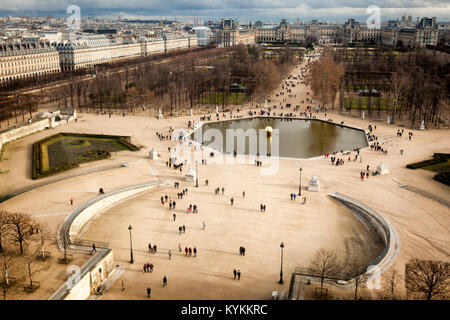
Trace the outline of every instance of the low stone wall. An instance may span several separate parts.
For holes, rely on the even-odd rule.
[[[49,128],[53,128],[67,123],[73,121],[78,117],[75,110],[59,110],[53,112],[53,117],[36,120],[30,123],[23,124],[17,127],[1,132],[0,133],[0,149],[2,148],[3,144],[43,130]],[[65,118],[60,121],[56,121],[55,116],[64,114]]]
[[[23,137],[43,130],[47,128],[51,127],[50,119],[42,119],[44,120],[39,120],[19,126],[19,127],[8,130],[0,133],[0,148],[6,143]]]
[[[75,272],[48,300],[83,300],[94,294],[96,289],[100,286],[113,274],[115,269],[112,249],[97,245],[97,253],[80,268],[73,266],[68,267]],[[101,212],[123,200],[161,185],[157,182],[137,185],[113,191],[109,193],[98,196],[84,203],[74,211],[71,215],[66,218],[57,238],[67,239],[69,250],[81,250],[85,252],[91,248],[91,246],[75,245],[72,241],[78,236],[89,221]],[[63,249],[61,242],[59,242],[60,249]],[[81,242],[77,239],[77,243]]]
[[[400,238],[397,231],[393,225],[376,211],[364,204],[356,200],[337,192],[329,195],[350,208],[370,230],[373,230],[384,244],[385,248],[382,253],[370,262],[367,266],[367,273],[376,272],[380,275],[390,267],[393,263],[398,254],[400,246]]]
[[[107,208],[112,206],[121,201],[132,196],[159,186],[157,182],[144,184],[113,191],[109,193],[99,196],[83,204],[72,213],[67,219],[65,223],[65,229],[64,231],[71,239],[78,236],[85,225],[90,220],[96,215]]]

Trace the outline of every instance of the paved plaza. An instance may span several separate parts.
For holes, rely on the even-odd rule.
[[[399,187],[393,178],[445,198],[450,195],[450,188],[432,179],[433,172],[407,169],[406,164],[427,159],[435,152],[450,153],[447,129],[423,131],[404,129],[415,133],[412,139],[396,136],[398,126],[381,122],[369,122],[365,119],[340,115],[337,110],[315,114],[318,118],[365,129],[371,124],[377,127],[373,132],[388,151],[387,156],[368,148],[360,150],[361,161],[353,161],[356,152],[341,156],[345,161],[344,166],[332,166],[329,158],[303,160],[281,159],[276,175],[262,175],[260,168],[251,163],[198,165],[199,187],[193,182],[184,182],[185,167],[182,173],[165,165],[171,154],[167,147],[176,147],[177,141],[160,141],[155,133],[169,134],[169,128],[187,128],[188,121],[199,120],[199,115],[157,119],[146,114],[119,116],[80,114],[78,121],[62,127],[44,131],[7,144],[2,169],[10,172],[0,176],[0,193],[7,193],[34,183],[31,179],[31,144],[59,132],[89,133],[131,136],[134,143],[146,146],[140,152],[122,151],[105,160],[82,164],[74,172],[114,164],[128,163],[130,166],[82,175],[37,188],[0,204],[0,209],[28,213],[49,225],[54,235],[63,220],[75,207],[96,196],[101,186],[106,192],[128,186],[151,181],[181,182],[179,190],[169,186],[153,189],[108,209],[88,224],[83,231],[81,238],[108,242],[113,250],[116,264],[125,270],[104,294],[102,299],[145,299],[147,286],[152,287],[152,299],[270,299],[273,290],[283,293],[288,289],[291,274],[296,267],[308,267],[315,252],[323,247],[336,253],[341,261],[347,261],[356,254],[367,260],[377,249],[373,234],[347,209],[327,195],[336,191],[369,205],[394,225],[400,235],[401,249],[393,266],[403,275],[405,263],[411,258],[446,260],[450,253],[450,221],[449,208],[435,201]],[[53,277],[54,272],[41,272],[36,277],[39,282],[47,281],[47,289],[35,298],[45,299],[63,283],[65,271],[61,266],[58,277]],[[296,98],[272,96],[269,105],[278,105],[284,98],[294,106],[306,97],[307,87],[298,84],[292,91]],[[390,173],[361,180],[360,174],[368,164],[373,172],[381,161],[389,167]],[[290,201],[290,194],[298,192],[300,166],[302,170],[302,196],[307,198],[306,204],[301,204],[301,198]],[[320,192],[307,192],[307,185],[313,174],[319,177]],[[133,226],[134,265],[129,263],[129,225]],[[279,284],[281,242],[285,243],[283,267],[284,285]],[[175,210],[170,210],[167,203],[162,205],[160,199],[165,194],[177,203]],[[185,246],[198,248],[197,257],[185,257]],[[155,266],[153,273],[144,273],[142,267],[147,261]],[[153,148],[161,155],[155,160],[148,159],[148,151]],[[246,115],[252,106],[247,104],[233,115]],[[198,213],[185,213],[190,204],[198,205]],[[233,269],[241,269],[241,280],[233,280]],[[157,253],[148,252],[148,243],[158,245]],[[188,193],[180,200],[176,194],[188,187]],[[224,194],[214,195],[216,187],[225,188]],[[186,232],[179,235],[178,226],[186,226]],[[163,276],[168,278],[168,286],[162,288]],[[238,254],[241,246],[246,248],[245,256]],[[266,212],[260,212],[260,204],[266,204]],[[53,240],[51,251],[58,254]],[[78,263],[88,259],[81,254]],[[300,67],[290,73],[297,76]],[[75,201],[74,206],[69,205],[71,196]],[[126,290],[121,290],[122,280]],[[168,250],[173,254],[169,260]]]

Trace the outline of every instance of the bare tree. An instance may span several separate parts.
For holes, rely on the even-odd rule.
[[[42,259],[45,259],[45,243],[49,238],[49,233],[47,224],[43,223],[40,223],[37,225],[38,231],[39,240],[41,245],[41,255]]]
[[[6,236],[8,228],[8,213],[5,211],[1,210],[0,213],[0,253],[3,252],[3,248],[2,241],[5,236]]]
[[[398,272],[394,269],[393,269],[388,273],[386,275],[384,281],[384,287],[386,294],[386,296],[389,296],[391,300],[395,300],[396,292],[398,288],[399,279],[398,278]]]
[[[337,258],[336,254],[321,247],[316,253],[311,262],[310,270],[311,270],[313,274],[318,274],[321,280],[321,290],[322,292],[324,279],[336,272],[339,269],[340,265]]]
[[[418,294],[420,296],[424,296],[428,300],[435,298],[447,298],[448,296],[450,284],[450,263],[439,261],[411,259],[405,266],[405,285],[408,293]]]
[[[10,281],[9,272],[13,265],[13,261],[11,257],[7,255],[4,252],[0,254],[0,285],[2,290],[3,298],[5,301],[6,299],[7,293],[10,288],[11,288],[12,284]]]
[[[36,287],[35,286],[33,282],[33,276],[37,273],[41,271],[46,269],[46,267],[43,267],[39,269],[36,268],[35,263],[35,259],[38,254],[39,254],[39,250],[32,249],[31,246],[27,246],[27,248],[24,252],[23,257],[23,264],[29,283],[28,289],[33,289]]]
[[[363,265],[363,264],[359,255],[355,255],[355,256],[350,263],[349,266],[350,269],[349,274],[352,278],[354,283],[354,300],[358,300],[359,294],[358,296],[359,291],[364,285],[367,281],[369,274],[367,274],[367,267]]]
[[[9,229],[11,236],[15,241],[19,243],[19,251],[21,255],[24,252],[23,247],[24,242],[30,240],[34,237],[34,232],[35,224],[33,220],[30,215],[22,213],[10,213],[8,216],[7,222],[10,228]]]

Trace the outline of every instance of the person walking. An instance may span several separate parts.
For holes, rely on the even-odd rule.
[[[149,287],[147,287],[147,297],[150,298],[151,292],[151,288]]]
[[[171,256],[172,256],[171,250],[169,250],[168,253],[169,260],[171,260]]]
[[[174,211],[173,216],[173,221],[177,220],[176,219],[176,215]]]
[[[182,250],[181,245],[181,243],[178,244],[179,252],[183,251]]]
[[[183,227],[179,226],[178,231],[179,231],[179,235],[183,234],[182,233],[182,228]]]
[[[204,221],[202,224],[202,225],[203,228],[201,229],[205,230],[206,225]]]
[[[150,252],[152,252],[152,246],[150,242],[148,245],[148,247]]]
[[[245,191],[243,191],[242,194],[243,198],[245,198]]]
[[[167,278],[168,277],[164,276],[163,281],[163,287],[167,286]]]
[[[185,255],[186,257],[188,253],[188,249],[186,246],[185,248]]]
[[[197,255],[197,250],[195,246],[193,250],[194,256],[195,258]]]
[[[71,197],[70,200],[71,205],[73,205],[74,201],[73,197]]]
[[[237,273],[236,269],[233,270],[234,278],[235,279],[236,279]]]
[[[225,189],[224,187],[223,187],[221,188],[222,194],[223,196]]]
[[[185,225],[182,226],[183,233],[185,233],[185,229],[186,229]]]
[[[234,200],[232,197],[230,200],[231,206],[233,206]]]
[[[193,255],[192,254],[192,250],[189,246],[188,253],[189,251],[189,256]]]
[[[238,268],[237,274],[238,280],[240,280],[241,274],[240,268],[239,270]]]

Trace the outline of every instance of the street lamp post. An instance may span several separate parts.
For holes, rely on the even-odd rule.
[[[132,227],[130,224],[128,228],[130,235],[130,263],[134,263],[133,253],[132,244],[132,234],[131,236]]]
[[[283,249],[285,246],[283,242],[280,244],[281,252],[281,262],[280,277],[279,284],[283,284],[284,283],[283,280],[283,268],[282,270],[283,266]]]
[[[302,168],[299,169],[300,175],[299,186],[299,190],[298,195],[301,196],[301,180],[302,172]]]
[[[198,184],[198,160],[196,160],[196,187],[200,186]]]

